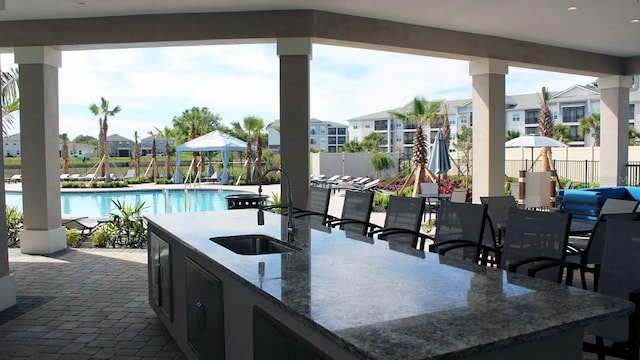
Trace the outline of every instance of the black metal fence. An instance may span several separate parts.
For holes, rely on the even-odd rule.
[[[568,179],[575,182],[581,182],[586,184],[599,183],[600,179],[600,162],[589,160],[554,160],[555,168],[559,177]],[[505,165],[505,171],[508,176],[517,178],[519,170],[538,171],[542,171],[542,161],[536,161],[531,170],[531,160],[506,160]],[[627,172],[627,176],[624,182],[630,186],[640,186],[640,161],[632,161],[626,164]]]

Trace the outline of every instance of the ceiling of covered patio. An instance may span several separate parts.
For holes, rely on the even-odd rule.
[[[640,19],[640,3],[636,0],[613,0],[607,1],[585,0],[576,1],[560,0],[487,0],[483,1],[471,0],[446,1],[434,0],[403,0],[387,1],[379,0],[357,1],[329,0],[221,0],[217,1],[201,0],[147,0],[125,1],[85,0],[49,0],[45,1],[1,0],[0,22],[34,20],[162,14],[184,14],[278,10],[313,10],[369,18],[459,32],[486,35],[478,39],[478,47],[484,46],[483,41],[496,41],[494,37],[527,42],[518,48],[518,42],[502,43],[512,52],[525,52],[525,45],[531,52],[530,43],[581,51],[591,54],[610,55],[605,60],[619,59],[620,70],[612,70],[607,73],[632,73],[640,68],[640,54],[640,23],[631,23],[632,19]],[[0,36],[0,46],[6,52],[9,42],[22,38],[15,34],[9,34],[5,42]],[[457,54],[463,58],[470,55],[484,55],[462,50]],[[455,38],[443,36],[442,41],[452,42]],[[500,54],[487,54],[487,57],[500,58]],[[21,34],[23,39],[27,39],[31,34]],[[403,34],[389,34],[396,39]],[[569,10],[569,6],[577,6],[577,10]],[[424,41],[434,42],[438,40],[432,38]],[[507,59],[513,64],[515,59]],[[444,56],[453,54],[448,51]],[[460,44],[461,48],[469,44]]]

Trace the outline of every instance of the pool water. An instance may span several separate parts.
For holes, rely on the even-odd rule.
[[[61,192],[61,209],[63,214],[94,217],[101,217],[108,216],[117,209],[111,200],[117,200],[130,206],[144,201],[145,205],[142,211],[142,215],[165,213],[198,212],[220,210],[227,210],[226,195],[242,193],[238,191],[206,190],[180,190],[127,191],[107,192]],[[22,207],[22,192],[6,192],[6,206],[17,206],[21,211]]]

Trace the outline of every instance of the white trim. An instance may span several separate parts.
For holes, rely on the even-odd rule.
[[[60,68],[62,66],[61,59],[61,52],[51,47],[41,46],[26,46],[22,47],[16,47],[14,50],[15,63],[20,64],[45,64]]]
[[[14,274],[10,273],[7,276],[0,278],[0,311],[8,308],[16,304],[16,290],[15,279]]]
[[[66,241],[66,229],[62,226],[54,229],[42,230],[23,230],[19,232],[20,244],[20,249],[23,254],[44,255],[51,254],[67,248]]]

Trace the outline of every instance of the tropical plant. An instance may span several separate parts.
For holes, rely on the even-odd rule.
[[[65,132],[61,135],[62,143],[62,158],[63,160],[62,173],[67,174],[69,173],[69,148],[68,143],[69,141],[68,136]]]
[[[392,157],[389,153],[383,152],[379,152],[372,155],[370,160],[373,168],[378,174],[378,178],[381,178],[381,172],[394,167],[395,165]]]
[[[258,169],[258,176],[261,177],[261,166],[262,146],[260,133],[264,131],[265,125],[263,119],[255,116],[248,116],[243,119],[243,123],[233,122],[231,124],[233,131],[236,136],[245,140],[247,144],[245,155],[246,169],[246,179],[248,183],[252,178],[252,165],[253,161],[252,150],[252,141],[256,141],[256,153],[257,155],[256,160],[260,166]]]
[[[7,245],[10,247],[15,247],[19,246],[19,232],[23,227],[24,214],[15,206],[6,206],[6,219],[7,241]]]
[[[107,139],[108,127],[108,120],[109,116],[114,116],[121,111],[120,105],[110,109],[109,106],[109,101],[103,97],[101,97],[100,105],[94,104],[90,105],[89,109],[94,115],[98,117],[100,129],[98,147],[98,156],[100,159],[104,159],[101,169],[101,176],[106,177],[108,171],[107,167],[109,152]]]
[[[171,130],[169,127],[165,126],[163,130],[156,128],[157,133],[160,137],[164,139],[164,144],[165,164],[165,168],[164,172],[165,178],[170,179],[172,175],[171,172],[171,146],[169,140],[171,136]]]
[[[350,140],[343,145],[343,152],[351,153],[362,152],[363,150],[361,143],[356,140]]]
[[[630,125],[629,130],[629,140],[628,144],[631,146],[634,146],[636,142],[636,139],[640,138],[640,132],[632,125]]]
[[[98,144],[98,139],[92,136],[88,135],[77,135],[72,141],[73,143],[82,144],[88,144],[97,146]]]
[[[113,247],[139,248],[143,248],[146,243],[147,232],[146,225],[142,216],[142,211],[145,207],[145,203],[143,202],[130,205],[118,200],[111,200],[115,206],[117,211],[111,213],[114,233],[113,242]]]
[[[9,132],[15,124],[16,118],[15,113],[20,110],[19,87],[19,72],[16,68],[11,70],[1,73],[0,80],[0,89],[2,112],[2,132],[3,136],[9,135]]]
[[[429,124],[433,125],[441,108],[443,101],[428,101],[423,97],[414,97],[412,104],[412,108],[409,112],[405,109],[389,111],[389,113],[405,123],[412,123],[416,125],[416,131],[413,144],[413,169],[412,173],[415,177],[413,195],[416,196],[421,193],[419,184],[426,181],[426,167],[428,147],[425,141],[423,131],[423,127]]]
[[[92,234],[90,238],[94,247],[104,248],[113,243],[113,240],[115,236],[115,230],[113,224],[109,223],[98,227]]]
[[[569,126],[562,124],[558,124],[554,125],[554,133],[553,138],[559,141],[566,143],[566,142],[571,140],[570,131],[570,130]]]
[[[138,178],[140,177],[140,170],[141,152],[139,140],[139,136],[137,131],[134,131],[134,139],[133,154],[133,158],[135,173],[135,177]]]
[[[515,130],[508,130],[506,136],[505,141],[508,141],[515,138],[518,138],[520,135],[519,131]]]
[[[469,127],[463,126],[460,130],[456,135],[456,142],[455,146],[458,154],[462,156],[459,163],[460,167],[464,168],[466,183],[469,184],[469,174],[471,170],[472,160],[472,129]]]
[[[157,155],[156,142],[157,134],[152,131],[148,132],[152,139],[151,152],[151,158],[152,156],[151,165],[152,172],[150,178],[152,182],[155,182],[157,175],[157,159],[156,161]]]
[[[599,113],[592,113],[581,119],[579,125],[578,130],[581,136],[585,137],[590,134],[593,134],[594,138],[594,146],[600,146],[600,129],[601,119]]]
[[[548,101],[550,98],[550,94],[546,88],[547,87],[542,87],[541,94],[541,101],[542,103],[539,115],[538,124],[539,132],[541,136],[552,138],[554,129],[553,119],[550,111],[548,105]],[[542,161],[542,171],[545,172],[549,171],[551,167],[550,160],[549,162],[550,147],[542,147],[541,151]]]
[[[173,133],[176,142],[181,144],[188,141],[222,127],[221,123],[222,119],[219,114],[214,114],[206,107],[192,107],[192,108],[184,111],[180,116],[174,117],[172,121]]]
[[[78,229],[67,229],[66,232],[66,241],[67,247],[71,247],[78,248],[82,246],[84,242],[81,231]]]
[[[378,133],[373,132],[365,136],[361,144],[364,151],[369,152],[375,152],[379,151],[381,145],[384,143],[385,139],[383,135]]]
[[[451,137],[450,129],[450,125],[448,117],[449,107],[444,101],[442,104],[443,121],[442,130],[445,138],[445,142],[448,149],[450,146],[450,135]]]

